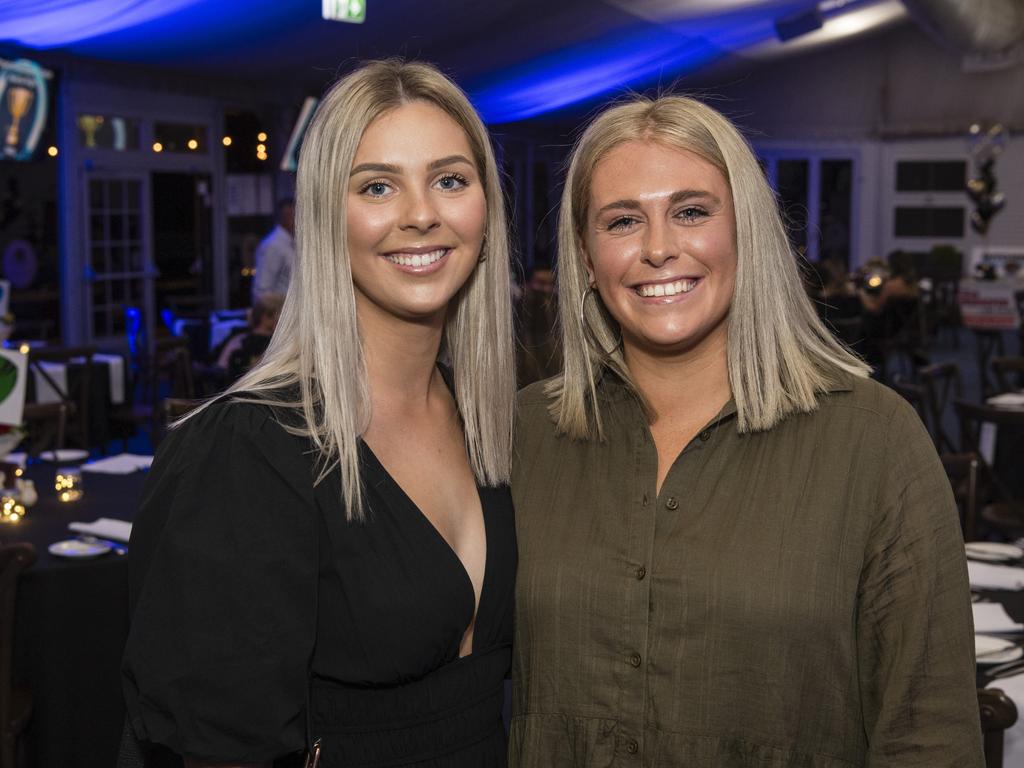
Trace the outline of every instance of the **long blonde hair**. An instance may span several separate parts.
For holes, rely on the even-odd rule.
[[[558,277],[564,371],[546,385],[558,431],[580,440],[603,436],[595,385],[605,367],[615,373],[644,401],[631,379],[620,345],[618,326],[597,300],[585,302],[586,320],[579,312],[588,283],[584,257],[584,242],[594,167],[613,149],[629,140],[656,142],[695,153],[721,171],[730,187],[736,218],[737,278],[728,319],[727,361],[730,385],[737,410],[739,431],[767,430],[791,413],[812,411],[816,406],[816,395],[835,384],[842,372],[865,377],[870,368],[836,339],[822,323],[808,299],[778,211],[777,202],[748,143],[726,117],[699,101],[677,95],[652,99],[639,96],[603,112],[585,129],[572,154],[560,208]]]
[[[465,130],[487,199],[487,221],[480,263],[449,307],[442,347],[453,369],[455,396],[462,419],[468,456],[478,483],[491,486],[509,482],[515,384],[507,224],[497,168],[488,133],[463,92],[433,66],[393,59],[371,62],[337,82],[324,96],[304,137],[297,171],[295,268],[277,329],[260,363],[227,390],[301,413],[301,427],[284,424],[293,433],[309,436],[319,455],[317,483],[340,464],[342,492],[348,520],[364,518],[357,443],[371,421],[369,387],[357,320],[355,296],[347,243],[347,183],[357,148],[367,126],[380,115],[403,104],[422,99],[440,108]],[[282,400],[281,391],[298,387],[299,399]]]

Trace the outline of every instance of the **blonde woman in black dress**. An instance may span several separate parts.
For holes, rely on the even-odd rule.
[[[187,418],[160,448],[137,519],[131,545],[133,620],[122,672],[130,722],[138,737],[184,756],[186,765],[269,765],[277,758],[301,755],[308,737],[322,740],[321,766],[503,766],[502,686],[510,660],[512,586],[516,556],[508,483],[514,382],[506,221],[493,153],[485,129],[462,92],[435,69],[419,63],[374,62],[340,81],[324,98],[304,139],[297,177],[297,266],[279,325],[263,361],[222,397]]]

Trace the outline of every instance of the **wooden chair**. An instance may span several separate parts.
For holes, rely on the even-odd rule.
[[[991,367],[991,362],[994,358],[1005,356],[1005,349],[1002,331],[980,330],[974,329],[973,334],[975,338],[977,362],[983,396],[988,397],[995,394],[995,386],[989,374]]]
[[[926,405],[926,396],[925,389],[923,385],[905,381],[900,378],[896,378],[889,386],[911,404],[914,408],[922,422],[928,429],[928,421]]]
[[[959,367],[954,363],[933,364],[918,370],[918,378],[923,388],[925,410],[928,417],[926,423],[935,443],[937,451],[957,451],[957,446],[944,427],[944,417],[953,399],[961,397],[962,383]]]
[[[60,402],[64,403],[67,408],[66,418],[70,420],[69,428],[81,448],[90,449],[89,412],[93,357],[96,351],[94,347],[41,347],[30,349],[28,355],[28,368],[34,378],[40,379],[56,392]],[[70,385],[71,370],[68,371],[68,381],[66,385],[56,380],[47,369],[47,364],[74,365],[79,366],[78,382],[76,388]]]
[[[961,524],[965,541],[977,541],[977,520],[979,501],[979,487],[981,467],[981,458],[973,453],[957,453],[955,454],[942,454],[940,458],[952,488],[960,514]]]
[[[0,768],[15,768],[17,738],[25,729],[30,719],[32,708],[31,694],[27,689],[14,688],[12,679],[14,626],[17,585],[20,575],[37,561],[36,549],[28,542],[0,546]]]
[[[1021,390],[1024,385],[1024,357],[995,356],[991,360],[990,365],[995,378],[996,394]]]
[[[23,417],[28,433],[26,441],[22,443],[28,456],[36,458],[43,449],[57,451],[64,448],[69,407],[64,401],[57,403],[28,403],[24,405]]]
[[[1014,703],[1002,690],[995,688],[979,688],[977,692],[979,705],[986,768],[1002,768],[1003,764],[1004,732],[1018,720],[1018,712]]]
[[[1003,475],[983,459],[979,458],[980,479],[979,486],[987,486],[979,495],[980,518],[1013,538],[1024,535],[1024,498],[1013,491],[1014,483],[1020,479]],[[976,404],[957,399],[953,403],[960,425],[962,451],[984,456],[981,444],[981,433],[983,424],[993,424],[999,431],[1003,440],[1006,436],[1004,429],[1008,431],[1013,442],[1006,447],[1015,459],[1021,455],[1016,444],[1024,441],[1024,409],[1012,409]]]
[[[127,440],[137,429],[142,428],[148,430],[154,449],[161,437],[162,401],[166,398],[189,400],[196,398],[188,338],[171,336],[158,339],[151,354],[146,357],[146,363],[132,387],[133,400],[112,411],[111,418],[127,449]]]
[[[154,434],[154,450],[166,435],[170,424],[193,410],[205,401],[201,399],[165,398],[161,403],[160,411],[161,419],[159,428]]]

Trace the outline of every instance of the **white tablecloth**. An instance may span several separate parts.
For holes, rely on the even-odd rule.
[[[1018,711],[1018,718],[1015,724],[1004,733],[1004,744],[1003,767],[1008,768],[1019,768],[1024,765],[1024,674],[1016,676],[993,680],[987,687],[1001,689],[1016,704]]]
[[[125,364],[124,359],[121,355],[103,354],[98,353],[93,355],[93,364],[100,364],[107,365],[109,369],[109,397],[111,403],[116,405],[125,403]],[[60,395],[38,369],[33,368],[33,374],[35,378],[35,403],[52,403],[61,401]],[[40,366],[53,381],[62,391],[67,392],[68,388],[67,375],[67,366],[62,363],[41,362]],[[83,358],[72,362],[84,362]]]

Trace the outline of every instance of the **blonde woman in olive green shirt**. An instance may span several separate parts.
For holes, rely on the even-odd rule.
[[[559,272],[565,373],[522,391],[513,479],[519,549],[510,764],[514,768],[621,766],[709,768],[979,767],[983,764],[974,675],[971,616],[963,546],[949,484],[920,422],[898,397],[866,377],[867,368],[824,330],[805,295],[772,194],[748,145],[727,119],[698,101],[667,97],[615,106],[594,120],[575,149],[562,201]]]

